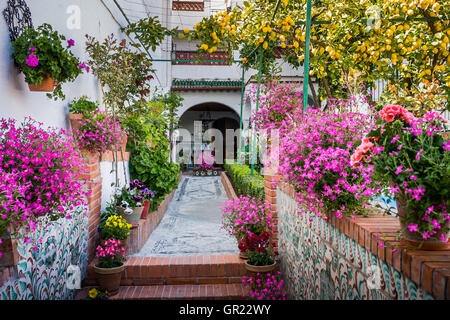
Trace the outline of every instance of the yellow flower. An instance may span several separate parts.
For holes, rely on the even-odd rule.
[[[247,62],[247,58],[245,56],[242,61],[244,64]]]
[[[90,290],[88,294],[89,294],[89,296],[91,299],[95,299],[98,295],[98,290],[94,288]]]
[[[184,29],[184,33],[187,34],[190,32],[189,29],[185,28],[187,29]]]

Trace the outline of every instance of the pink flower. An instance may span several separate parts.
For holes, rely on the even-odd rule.
[[[28,49],[33,52],[34,51],[38,49],[36,47],[32,47]]]
[[[73,39],[69,39],[67,42],[69,47],[71,47],[75,45],[75,43]]]
[[[416,160],[420,160],[420,157],[421,153],[425,150],[421,149],[420,149],[416,155],[415,158]]]
[[[35,68],[36,67],[39,65],[39,60],[35,54],[31,53],[27,59],[26,60],[26,64],[31,67]]]
[[[418,225],[413,223],[410,223],[408,226],[409,231],[412,232],[417,232],[418,230]]]
[[[396,170],[395,173],[397,175],[401,173],[402,171],[403,165],[399,165]]]
[[[448,140],[444,142],[443,147],[444,150],[450,150],[450,140]]]

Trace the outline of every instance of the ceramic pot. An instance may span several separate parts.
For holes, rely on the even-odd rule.
[[[49,75],[45,75],[41,84],[37,83],[33,84],[28,84],[29,88],[30,91],[43,92],[54,92],[55,82]]]
[[[125,266],[123,263],[121,266],[113,268],[101,268],[95,265],[94,264],[94,269],[100,289],[104,291],[105,289],[112,297],[118,293],[120,287],[120,283]]]

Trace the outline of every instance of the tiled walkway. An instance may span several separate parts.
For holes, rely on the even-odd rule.
[[[220,177],[203,177],[183,176],[178,188],[161,223],[153,232],[141,251],[132,257],[154,257],[175,256],[233,254],[238,254],[237,243],[221,227],[221,210],[219,206],[228,200],[221,181]]]

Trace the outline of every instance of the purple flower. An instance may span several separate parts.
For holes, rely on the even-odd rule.
[[[35,68],[36,67],[39,65],[39,60],[35,54],[31,53],[27,59],[26,60],[26,64],[31,67]]]
[[[83,69],[87,68],[86,67],[86,64],[83,62],[78,64],[78,68]]]
[[[28,49],[33,52],[34,51],[38,49],[36,47],[32,47]]]
[[[75,45],[75,43],[73,39],[69,39],[67,42],[69,47],[71,47]]]

